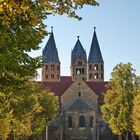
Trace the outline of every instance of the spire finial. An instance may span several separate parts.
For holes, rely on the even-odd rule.
[[[51,26],[51,33],[53,33],[53,26]]]
[[[96,31],[96,27],[94,27],[94,31]]]
[[[80,37],[81,36],[77,36],[78,40]]]

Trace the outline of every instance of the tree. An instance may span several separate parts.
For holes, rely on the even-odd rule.
[[[13,118],[13,114],[11,113],[14,111],[10,109],[10,103],[6,97],[5,94],[4,94],[0,92],[0,139],[3,138],[5,140],[7,139],[7,137],[11,130],[11,121]]]
[[[36,76],[37,72],[36,73],[37,68],[41,67],[41,57],[31,57],[29,54],[30,51],[34,51],[39,49],[39,44],[47,33],[45,29],[45,25],[43,21],[51,14],[66,14],[70,17],[74,17],[80,19],[80,17],[76,14],[76,10],[82,8],[84,4],[93,5],[99,5],[95,0],[74,0],[76,1],[68,0],[12,0],[0,0],[0,41],[1,39],[0,48],[0,93],[3,97],[0,101],[0,119],[2,120],[3,128],[5,127],[6,132],[2,131],[5,129],[0,129],[0,136],[5,140],[10,132],[14,137],[23,136],[23,138],[26,131],[26,136],[29,135],[39,133],[44,125],[51,119],[55,116],[56,112],[56,98],[49,98],[53,95],[43,94],[43,88],[37,92],[38,86],[35,89],[34,82],[31,82],[32,77]],[[54,101],[54,107],[53,104],[49,104],[47,109],[45,105]],[[48,114],[49,107],[53,109]],[[5,107],[1,104],[8,102]],[[36,123],[33,123],[32,118],[34,118]],[[40,119],[41,116],[44,119]]]
[[[56,96],[48,91],[48,90],[43,88],[40,84],[39,84],[35,82],[29,81],[24,84],[19,87],[19,86],[14,90],[10,98],[5,99],[5,94],[1,94],[0,107],[2,109],[0,113],[0,121],[1,125],[0,130],[0,135],[2,139],[6,140],[8,136],[8,135],[13,138],[16,139],[25,139],[32,136],[33,137],[36,135],[40,136],[45,126],[47,125],[48,121],[49,121],[56,117],[56,116],[58,112],[58,100]]]
[[[114,67],[112,74],[112,78],[108,85],[108,89],[106,93],[105,92],[104,103],[101,108],[102,115],[104,120],[108,123],[114,134],[122,135],[124,136],[126,140],[128,139],[128,134],[129,132],[133,132],[132,112],[133,106],[133,100],[135,96],[136,96],[138,92],[139,84],[140,80],[138,76],[136,76],[135,71],[130,63],[126,64],[119,63],[115,68]],[[126,134],[126,135],[123,134],[127,133]]]
[[[140,124],[139,126],[140,122],[140,91],[139,93],[135,98],[133,103],[134,103],[133,113],[132,117],[133,119],[133,123],[134,129],[137,135],[140,136]]]

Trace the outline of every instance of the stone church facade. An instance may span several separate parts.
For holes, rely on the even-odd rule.
[[[111,131],[106,123],[102,121],[101,117],[100,108],[101,102],[102,104],[103,95],[106,90],[105,85],[108,83],[104,81],[104,63],[96,33],[96,29],[94,27],[94,32],[90,49],[90,52],[88,58],[86,53],[80,41],[78,36],[77,41],[71,53],[71,67],[70,65],[71,76],[61,76],[60,74],[61,68],[61,64],[59,59],[58,50],[57,50],[53,32],[51,32],[49,39],[43,51],[43,60],[44,64],[42,68],[42,83],[54,93],[59,99],[59,114],[57,118],[49,123],[47,130],[47,135],[46,139],[49,140],[112,140],[112,135]]]

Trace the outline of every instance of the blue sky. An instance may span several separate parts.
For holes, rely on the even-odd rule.
[[[104,60],[105,72],[105,80],[110,80],[110,75],[114,66],[121,62],[125,63],[129,62],[133,64],[133,68],[135,68],[138,75],[140,75],[140,17],[140,0],[103,0],[99,0],[100,6],[98,7],[86,6],[76,12],[83,18],[82,21],[77,21],[79,20],[69,18],[65,15],[61,16],[58,15],[54,16],[52,15],[48,17],[45,22],[47,25],[47,30],[50,31],[52,26],[54,27],[53,31],[61,63],[61,75],[70,75],[70,60],[71,52],[77,40],[77,36],[80,36],[80,40],[83,46],[86,50],[88,57],[89,53],[90,47],[94,30],[94,26],[96,26],[96,31],[102,54]],[[46,37],[40,45],[41,49],[36,52],[32,52],[33,56],[42,54],[42,50],[45,46],[45,45],[49,37]]]

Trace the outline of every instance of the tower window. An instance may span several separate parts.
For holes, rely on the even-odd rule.
[[[82,74],[84,74],[84,68],[82,68]]]
[[[54,74],[51,74],[51,79],[54,79]]]
[[[72,128],[72,116],[68,116],[68,128]]]
[[[54,64],[51,65],[51,70],[54,70]]]
[[[81,69],[78,69],[77,67],[76,72],[77,75],[81,74]]]
[[[103,73],[101,73],[101,79],[103,79]]]
[[[48,75],[46,75],[46,79],[48,79]]]
[[[57,66],[57,70],[60,70],[60,66],[58,64]]]
[[[81,66],[82,65],[82,61],[78,61],[78,65]]]
[[[79,127],[85,127],[85,117],[82,115],[80,115],[79,118]]]
[[[46,70],[48,70],[48,65],[46,65]]]
[[[98,70],[98,64],[95,64],[94,66],[94,70]]]
[[[90,127],[93,127],[94,117],[92,115],[90,118]]]
[[[103,70],[103,64],[101,64],[101,70]]]
[[[89,79],[92,79],[92,74],[89,74]]]
[[[95,73],[95,79],[98,79],[98,73]]]
[[[92,64],[89,64],[89,70],[92,70]]]
[[[79,90],[78,95],[80,98],[81,96],[81,92]]]

